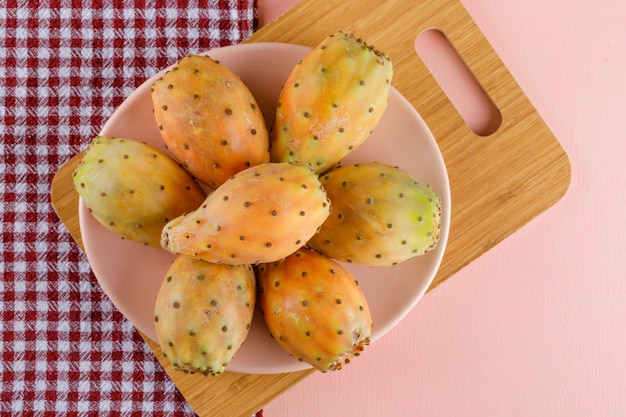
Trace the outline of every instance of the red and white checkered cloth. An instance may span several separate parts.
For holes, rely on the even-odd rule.
[[[194,414],[133,326],[120,314],[100,288],[85,257],[54,213],[50,200],[50,182],[61,164],[85,147],[120,103],[147,78],[187,54],[239,42],[252,34],[256,27],[256,1],[246,0],[1,0],[0,5],[0,207],[2,242],[0,250],[0,416],[85,416],[89,415],[160,416],[185,416]]]

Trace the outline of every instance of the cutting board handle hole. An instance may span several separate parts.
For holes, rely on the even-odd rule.
[[[446,36],[441,30],[434,28],[423,31],[416,37],[414,45],[416,52],[438,83],[461,117],[473,133],[480,136],[488,136],[496,132],[500,126],[502,121],[501,112],[491,99],[466,63]]]

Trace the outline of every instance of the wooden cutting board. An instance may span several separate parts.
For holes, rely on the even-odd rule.
[[[563,150],[459,1],[455,0],[317,0],[304,0],[277,20],[262,28],[251,37],[248,42],[283,42],[314,46],[328,35],[340,29],[354,34],[388,53],[394,63],[393,85],[413,104],[429,126],[443,154],[451,183],[452,207],[450,235],[443,261],[431,289],[447,279],[476,258],[557,202],[566,193],[570,178],[569,161]],[[313,372],[309,371],[272,375],[247,375],[228,372],[216,378],[178,373],[165,361],[159,347],[144,337],[193,409],[201,416],[230,417],[250,416],[283,392]],[[496,133],[485,137],[475,135],[466,125],[414,50],[415,37],[424,30],[435,27],[443,31],[501,112],[502,122]],[[59,170],[52,184],[52,201],[56,211],[77,242],[82,245],[77,214],[77,195],[73,190],[70,176],[77,161],[75,157]]]

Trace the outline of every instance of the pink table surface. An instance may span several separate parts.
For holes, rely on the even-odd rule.
[[[620,0],[589,1],[579,0],[466,0],[462,2],[567,152],[571,162],[572,180],[567,195],[557,204],[427,295],[405,320],[348,367],[337,373],[315,374],[265,407],[266,415],[279,417],[346,416],[481,416],[548,416],[553,417],[626,416],[626,302],[626,261],[626,207],[626,3]],[[259,0],[259,23],[265,24],[295,4],[297,0]]]

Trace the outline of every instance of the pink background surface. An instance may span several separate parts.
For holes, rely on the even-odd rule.
[[[571,161],[572,179],[567,195],[557,204],[424,297],[404,321],[366,351],[361,358],[339,372],[312,375],[268,405],[264,411],[270,417],[357,416],[552,416],[626,416],[626,261],[626,209],[626,3],[621,0],[590,1],[586,0],[466,0],[462,2],[566,151]],[[298,0],[260,0],[260,22],[266,24]]]

